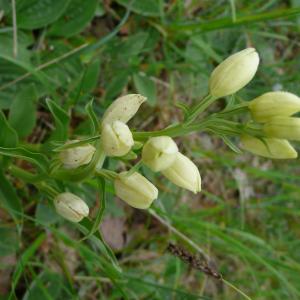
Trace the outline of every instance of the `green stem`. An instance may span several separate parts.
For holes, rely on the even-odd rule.
[[[209,94],[206,96],[198,103],[192,108],[186,121],[185,122],[186,124],[190,124],[191,123],[196,119],[199,114],[206,110],[217,98],[213,97],[213,96]]]
[[[211,120],[207,119],[206,119],[201,122],[195,123],[197,124],[192,124],[185,126],[184,127],[184,123],[182,124],[178,124],[158,131],[140,132],[133,132],[133,136],[135,140],[145,140],[151,137],[162,136],[167,135],[165,136],[175,137],[185,135],[193,132],[202,130],[204,129],[210,124]]]

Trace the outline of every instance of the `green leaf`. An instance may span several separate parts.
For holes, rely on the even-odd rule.
[[[100,204],[95,220],[94,219],[92,225],[89,229],[89,231],[87,234],[84,238],[85,239],[86,239],[93,235],[97,232],[97,234],[106,247],[108,247],[104,241],[99,230],[99,227],[103,218],[106,206],[106,183],[104,178],[97,178],[99,189],[101,191]]]
[[[32,152],[26,149],[21,147],[15,148],[8,148],[0,147],[0,154],[11,157],[23,159],[31,163],[36,166],[39,170],[43,172],[47,172],[49,162],[46,156],[40,153]]]
[[[105,98],[108,100],[113,100],[116,96],[120,94],[122,90],[127,84],[129,79],[129,75],[128,72],[120,72],[120,73],[113,77],[113,78],[110,82],[107,87],[106,92]]]
[[[62,15],[69,4],[70,0],[63,0],[65,1],[57,0],[28,0],[24,1],[17,1],[17,20],[18,28],[25,29],[35,29],[43,27],[52,23],[58,19]]]
[[[182,111],[184,115],[184,116],[185,121],[188,117],[189,113],[189,107],[186,103],[180,102],[178,102],[174,105],[177,107],[182,110]]]
[[[60,218],[59,216],[54,209],[50,206],[44,203],[39,202],[36,209],[35,213],[36,223],[38,224],[42,224],[49,225],[53,224],[59,220]]]
[[[160,7],[159,0],[134,0],[136,1],[128,0],[117,0],[118,3],[126,7],[130,7],[133,12],[146,16],[151,16],[155,17],[160,16]]]
[[[29,135],[32,131],[35,126],[36,122],[36,107],[37,101],[38,95],[37,97],[37,92],[34,85],[29,85],[18,93],[11,106],[9,116],[9,122],[12,127],[17,131],[20,137],[25,137]]]
[[[66,141],[68,136],[68,130],[70,118],[69,114],[65,111],[53,101],[47,98],[46,102],[49,109],[54,119],[55,123],[55,129],[52,134],[50,139],[53,140],[62,141]]]
[[[98,118],[93,109],[93,100],[92,100],[86,105],[85,109],[88,115],[91,126],[91,134],[94,135],[99,131],[99,123]]]
[[[2,111],[0,111],[0,129],[1,127],[0,134],[0,146],[6,148],[12,148],[17,146],[18,142],[18,136],[16,132],[10,125],[6,119]]]
[[[242,152],[227,136],[223,135],[221,135],[221,137],[226,145],[233,151],[238,154],[241,154]]]
[[[43,233],[42,234],[38,236],[36,240],[32,242],[29,246],[23,253],[19,260],[12,277],[12,290],[9,299],[15,299],[13,295],[14,295],[15,289],[23,272],[25,267],[28,262],[35,254],[37,250],[41,245],[45,239],[47,234]]]
[[[76,247],[85,262],[91,262],[96,265],[100,267],[104,274],[111,278],[116,286],[115,279],[121,279],[123,274],[121,268],[120,268],[116,259],[112,252],[113,258],[107,252],[107,248],[103,246],[103,242],[97,234],[93,235],[90,239],[95,246],[93,250],[87,247],[85,243],[78,243],[78,241],[75,241],[67,235],[63,234],[61,230],[59,231],[52,227],[51,230],[55,235],[58,238],[65,243],[68,247]],[[84,217],[84,220],[79,223],[73,224],[81,230],[85,235],[92,226],[91,221]]]
[[[21,61],[25,63],[30,63],[30,51],[28,50],[28,46],[29,46],[34,42],[32,37],[22,32],[18,32],[18,48],[17,55],[18,56],[14,57],[13,48],[13,33],[11,32],[8,32],[0,34],[0,42],[1,48],[0,55],[3,56],[10,57],[19,61]]]
[[[120,270],[120,268],[117,260],[112,250],[106,243],[103,238],[99,229],[99,228],[95,229],[94,223],[85,217],[81,222],[76,224],[76,225],[79,229],[86,236],[81,240],[86,240],[84,239],[88,238],[95,242],[102,253],[106,258],[110,260],[111,265],[117,270]],[[104,212],[105,206],[104,206],[102,212],[102,208],[98,214],[98,218],[100,218],[100,222]],[[93,231],[93,232],[92,236],[90,233]]]
[[[75,104],[78,102],[84,102],[89,95],[95,88],[97,85],[100,72],[100,59],[96,59],[88,64],[87,65],[84,72],[83,72],[79,82],[74,90],[71,95],[70,105]]]
[[[6,256],[14,254],[18,249],[19,242],[17,232],[15,228],[11,228],[7,227],[8,228],[1,228],[0,226],[0,234],[1,238],[0,249],[0,257],[2,256]],[[5,262],[2,261],[0,264],[0,268],[2,269],[4,264],[5,267]],[[1,194],[1,189],[0,191],[0,196]]]
[[[0,76],[1,90],[8,83],[13,81],[20,77],[26,73],[30,73],[35,77],[30,79],[31,84],[33,79],[40,82],[48,88],[50,85],[49,79],[42,71],[36,70],[30,60],[30,52],[27,48],[34,42],[32,38],[26,34],[19,32],[18,35],[18,47],[17,56],[15,57],[13,53],[13,34],[10,32],[0,34],[0,61],[1,65],[0,72]],[[12,92],[10,98],[14,97],[19,90],[18,88],[14,87]],[[23,85],[26,80],[21,80]]]
[[[148,38],[149,38],[149,33],[145,32],[139,32],[135,34],[130,36],[120,44],[115,45],[115,50],[118,56],[122,59],[125,57],[131,58],[138,55],[143,51]],[[122,49],[122,51],[119,50]]]
[[[97,85],[98,80],[100,72],[100,59],[95,59],[95,60],[88,64],[87,68],[84,74],[81,85],[81,92],[82,94],[86,94],[92,91]]]
[[[243,15],[239,17],[233,21],[231,17],[213,19],[213,20],[205,22],[197,20],[193,22],[175,22],[168,25],[167,30],[179,32],[181,31],[198,32],[203,32],[222,29],[230,27],[241,27],[242,25],[254,23],[265,22],[269,20],[288,18],[294,17],[300,14],[300,7],[296,7],[294,8],[282,9],[272,10],[267,12],[259,13],[255,14]]]
[[[73,85],[73,89],[75,84],[77,85],[78,78],[81,78],[81,74],[84,71],[82,63],[79,57],[77,52],[76,54],[68,56],[64,59],[57,63],[52,64],[43,71],[46,76],[51,79],[52,86],[48,90],[54,90],[58,87],[62,87],[63,89],[67,89],[71,85]],[[41,51],[40,59],[40,63],[44,64],[45,62],[46,64],[50,61],[55,61],[58,57],[62,57],[73,51],[76,46],[70,43],[66,43],[62,40],[52,40],[48,42],[52,51]]]
[[[134,83],[136,88],[138,92],[139,93],[147,97],[149,105],[154,106],[156,106],[155,105],[157,101],[157,91],[155,83],[149,77],[140,75],[139,74],[135,74],[133,77]]]
[[[50,300],[61,299],[61,295],[64,281],[62,275],[57,273],[51,273],[47,271],[42,271],[39,275],[35,277],[22,299],[23,300],[37,300],[35,299],[44,300]]]
[[[22,213],[23,211],[21,201],[17,195],[15,188],[14,188],[4,174],[2,168],[0,168],[0,202],[1,206],[5,208],[12,217],[16,223],[17,224],[19,224],[22,220]]]
[[[86,1],[78,0],[71,0],[67,8],[64,13],[60,18],[60,19],[55,22],[49,32],[50,35],[59,36],[69,37],[78,33],[82,31],[92,19],[95,13],[97,5],[98,0],[90,0]]]

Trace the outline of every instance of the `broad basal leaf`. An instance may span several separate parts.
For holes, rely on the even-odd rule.
[[[23,1],[19,0],[17,3],[17,20],[18,28],[25,29],[35,29],[43,27],[52,23],[58,19],[62,15],[69,4],[70,0],[29,0]]]
[[[86,1],[78,0],[71,0],[67,8],[64,13],[60,18],[60,19],[55,22],[50,30],[49,35],[69,37],[76,34],[83,30],[91,20],[95,13],[98,0],[90,0]]]
[[[30,85],[21,90],[20,90],[13,102],[10,108],[9,118],[9,122],[12,127],[18,132],[19,136],[24,138],[30,134],[35,126],[36,120],[36,115],[37,93],[34,85]]]
[[[133,77],[134,84],[136,88],[138,93],[142,94],[143,96],[147,97],[148,101],[146,102],[148,103],[152,106],[154,106],[156,104],[157,98],[157,93],[156,86],[153,80],[151,80],[147,75],[143,76],[139,74],[135,74]]]

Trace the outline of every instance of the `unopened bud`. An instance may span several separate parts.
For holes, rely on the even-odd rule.
[[[140,106],[147,98],[139,94],[130,94],[116,99],[107,109],[103,117],[102,125],[103,124],[111,124],[115,121],[120,121],[124,123],[127,123],[136,113]]]
[[[175,160],[172,165],[168,168],[162,171],[162,174],[166,177],[177,186],[184,188],[191,191],[195,193],[201,191],[201,179],[199,171],[197,167],[189,158],[178,152]]]
[[[249,108],[251,112],[252,116],[255,121],[263,123],[274,117],[279,116],[287,117],[292,115],[300,111],[300,98],[292,93],[279,91],[275,92],[269,92],[262,95],[249,102]]]
[[[213,71],[210,77],[209,84],[209,89],[211,95],[217,98],[226,96],[234,93],[241,89],[251,81],[255,74],[257,70],[259,62],[259,58],[258,54],[254,48],[247,48],[230,56],[217,66]]]
[[[127,203],[134,208],[145,209],[149,208],[152,203],[158,196],[158,190],[150,181],[140,174],[135,172],[129,176],[127,172],[123,172],[115,179],[114,184],[116,195],[121,199]]]
[[[292,117],[273,117],[275,118],[271,118],[268,122],[264,124],[263,130],[266,136],[271,137],[290,140],[295,140],[299,141],[300,139],[300,118]]]
[[[107,156],[122,156],[128,153],[133,145],[134,145],[134,141],[131,132],[129,128],[125,123],[119,121],[115,121],[111,124],[104,124],[102,130],[101,137],[104,151]]]
[[[89,208],[85,202],[82,199],[75,195],[71,193],[65,192],[67,193],[62,193],[56,196],[54,200],[54,204],[57,212],[59,214],[66,219],[73,222],[80,222],[83,218],[88,216],[89,212]]]
[[[297,158],[297,153],[288,141],[283,139],[269,138],[263,138],[263,140],[251,136],[245,135],[241,137],[241,145],[243,149],[257,155],[273,159],[292,159]]]
[[[142,160],[149,168],[155,172],[161,171],[166,169],[171,166],[175,159],[178,152],[178,148],[175,142],[170,137],[166,136],[161,136],[159,137],[154,137],[149,139],[144,146],[142,152]]]
[[[79,167],[80,166],[84,165],[89,164],[92,159],[93,156],[96,149],[92,145],[88,144],[87,145],[79,146],[71,148],[64,150],[59,153],[59,158],[60,160],[63,164],[64,168],[69,169],[74,169]],[[72,144],[70,143],[78,142],[78,140],[75,140],[67,142],[67,144]]]

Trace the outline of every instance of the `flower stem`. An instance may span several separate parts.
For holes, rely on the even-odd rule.
[[[216,99],[216,98],[209,94],[208,95],[203,98],[203,99],[192,108],[185,122],[186,124],[190,124],[196,119],[199,114],[206,110]]]
[[[161,136],[166,135],[166,136],[175,137],[184,135],[197,131],[205,129],[211,121],[212,120],[206,119],[201,122],[196,123],[185,126],[185,123],[181,123],[173,126],[168,127],[158,131],[140,132],[133,132],[133,136],[135,140],[145,140],[151,137]]]
[[[117,177],[117,173],[113,171],[105,169],[96,169],[95,171],[95,175],[98,176],[100,176],[112,181]]]

